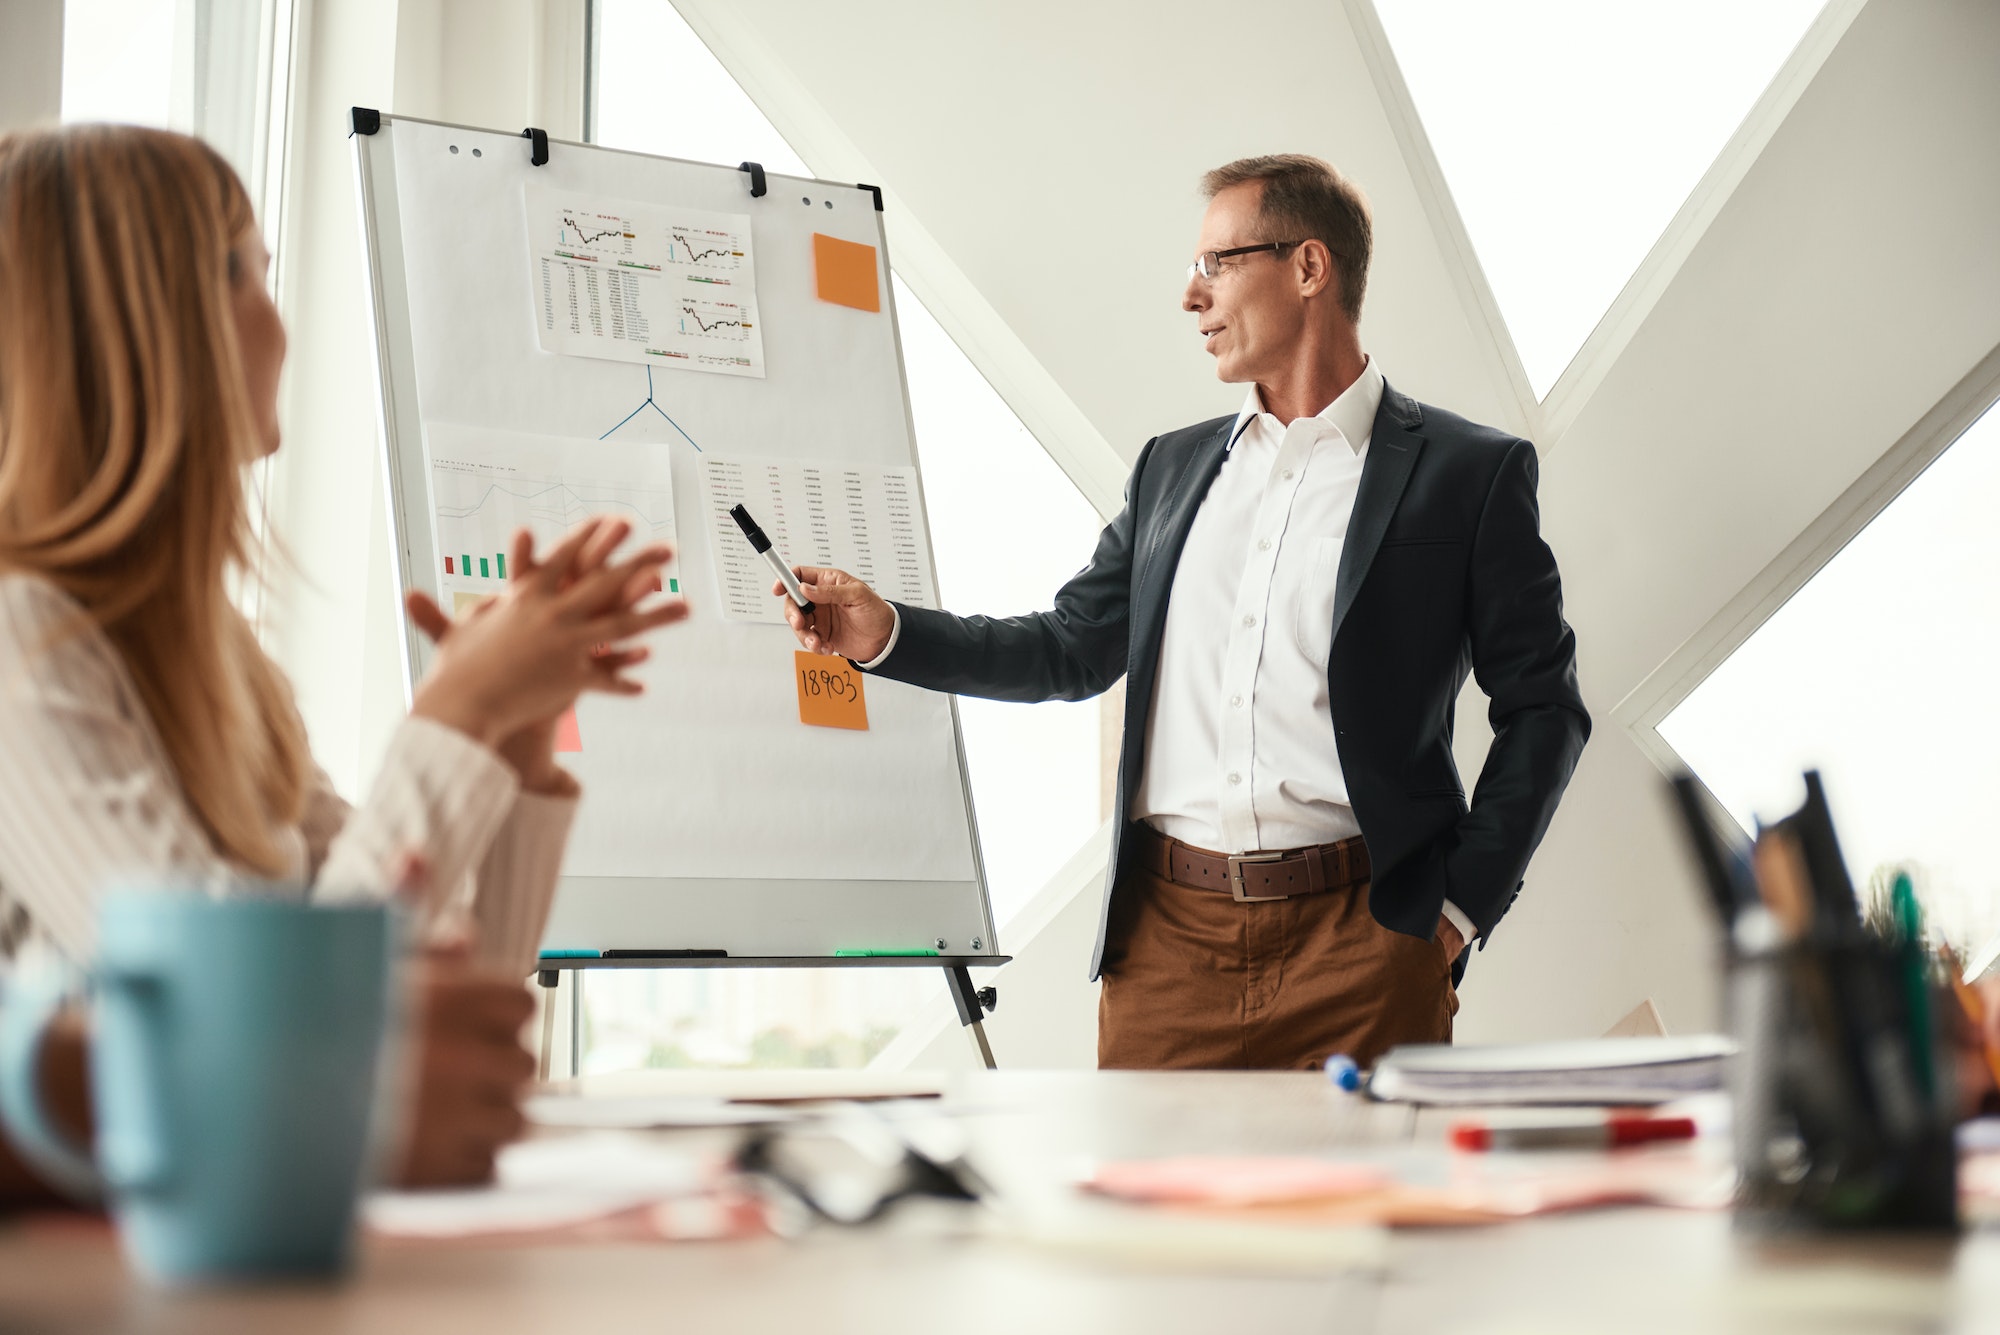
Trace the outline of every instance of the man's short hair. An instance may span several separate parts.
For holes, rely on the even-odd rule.
[[[1359,188],[1327,161],[1305,154],[1276,154],[1239,159],[1205,173],[1200,184],[1205,197],[1212,198],[1226,188],[1254,181],[1264,183],[1259,213],[1267,241],[1319,240],[1329,248],[1338,277],[1340,306],[1350,321],[1359,322],[1372,250],[1372,219],[1368,201]]]

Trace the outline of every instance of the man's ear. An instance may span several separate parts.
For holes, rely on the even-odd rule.
[[[1336,295],[1337,280],[1330,251],[1324,243],[1316,239],[1309,239],[1299,244],[1297,259],[1300,293],[1310,298],[1325,293]]]

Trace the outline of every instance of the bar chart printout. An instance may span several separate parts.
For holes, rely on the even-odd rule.
[[[676,540],[677,528],[670,468],[659,447],[531,435],[433,421],[425,423],[438,557],[440,600],[456,618],[467,614],[483,600],[501,592],[516,571],[510,569],[514,533],[525,527],[533,536],[537,553],[546,554],[574,525],[595,514],[624,517],[633,527],[626,544]],[[585,741],[574,707],[559,720],[555,747],[558,752],[582,753]],[[678,560],[665,571],[669,595],[681,592]]]
[[[631,542],[676,541],[677,527],[670,471],[656,447],[621,446],[608,442],[535,436],[434,422],[426,423],[440,579],[448,607],[459,596],[483,597],[500,591],[509,577],[513,536],[522,527],[531,531],[538,551],[547,552],[576,524],[593,515],[614,515],[632,524]],[[669,593],[679,593],[678,561],[668,567]]]
[[[529,186],[525,194],[536,324],[541,348],[549,352],[760,378],[765,374],[749,216],[636,204]]]
[[[787,564],[840,568],[870,584],[882,597],[912,606],[938,606],[914,468],[807,463],[802,461],[708,456],[701,461],[704,504],[723,613],[730,620],[784,624],[782,609],[770,592],[772,574],[769,565],[751,547],[728,513],[732,505],[745,504]]]

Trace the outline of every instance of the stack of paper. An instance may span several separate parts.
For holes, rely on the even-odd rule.
[[[1627,1037],[1512,1045],[1406,1045],[1395,1048],[1376,1065],[1368,1087],[1372,1097],[1387,1101],[1453,1105],[1498,1104],[1648,1104],[1664,1102],[1722,1087],[1724,1060],[1734,1053],[1734,1043],[1719,1034],[1669,1037]]]
[[[495,1238],[529,1235],[607,1238],[703,1239],[752,1236],[765,1231],[764,1210],[718,1155],[681,1150],[633,1134],[599,1132],[528,1139],[500,1151],[494,1183],[479,1188],[378,1192],[365,1199],[362,1216],[370,1229],[379,1236],[431,1240]]]

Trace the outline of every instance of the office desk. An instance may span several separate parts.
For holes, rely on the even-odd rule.
[[[108,1228],[43,1220],[0,1226],[0,1331],[286,1332],[431,1332],[485,1335],[506,1331],[983,1332],[1247,1335],[1251,1332],[1695,1332],[2000,1331],[2000,1234],[1969,1233],[1963,1241],[1851,1239],[1764,1245],[1735,1237],[1726,1215],[1620,1208],[1476,1229],[1401,1232],[1388,1238],[1379,1270],[1305,1275],[1252,1274],[1188,1262],[1142,1266],[1009,1241],[921,1229],[822,1230],[794,1242],[589,1245],[370,1244],[357,1276],[345,1286],[170,1295],[150,1292],[125,1273]],[[980,1110],[967,1121],[982,1165],[1030,1190],[1050,1189],[1085,1156],[1138,1156],[1190,1152],[1309,1153],[1430,1136],[1442,1122],[1342,1096],[1311,1074],[1189,1075],[992,1072],[956,1078],[950,1100]]]

